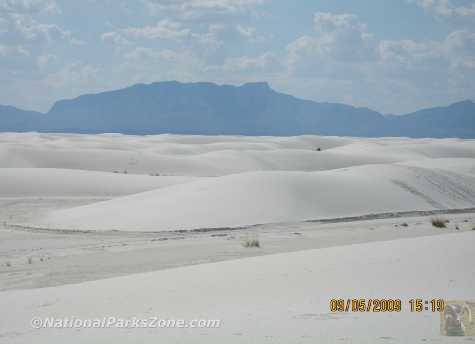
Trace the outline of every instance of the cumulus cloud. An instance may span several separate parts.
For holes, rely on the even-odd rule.
[[[0,57],[5,57],[26,56],[30,56],[30,52],[25,47],[17,45],[18,46],[8,46],[0,44]]]
[[[449,33],[446,38],[438,41],[415,41],[411,40],[391,41],[382,41],[379,45],[380,60],[375,68],[382,78],[394,84],[404,85],[407,90],[413,89],[417,92],[422,92],[433,97],[433,101],[437,101],[437,97],[449,98],[453,101],[472,97],[475,90],[475,33],[465,30]]]
[[[386,40],[381,41],[378,48],[380,57],[382,61],[395,61],[406,64],[419,62],[424,64],[431,60],[445,60],[451,63],[455,60],[464,61],[470,66],[470,61],[475,60],[475,33],[467,30],[459,30],[450,33],[445,39],[440,41],[418,42],[411,40],[388,41]]]
[[[444,54],[441,44],[436,42],[418,42],[411,40],[406,40],[392,41],[384,40],[379,43],[378,51],[381,61],[395,61],[406,64],[416,61],[423,61],[423,60],[440,58]]]
[[[58,71],[47,76],[45,80],[45,84],[53,88],[68,89],[74,89],[73,94],[85,89],[90,89],[92,85],[97,85],[99,79],[98,76],[100,68],[96,66],[79,62],[75,62],[66,65]]]
[[[287,46],[287,63],[288,77],[281,84],[288,85],[310,98],[319,99],[324,95],[326,100],[349,102],[356,105],[375,107],[382,103],[381,99],[386,98],[384,103],[404,110],[405,102],[391,103],[390,99],[406,99],[407,104],[422,102],[413,93],[424,92],[426,102],[438,102],[440,98],[455,100],[465,97],[470,98],[475,90],[475,33],[469,30],[456,30],[440,40],[414,40],[410,39],[392,40],[378,40],[356,16],[351,14],[316,13],[314,17],[314,34],[299,37]],[[426,106],[431,104],[423,103],[419,106]]]
[[[199,43],[209,47],[217,48],[223,44],[223,42],[220,37],[226,29],[225,25],[217,23],[209,24],[206,32],[202,33],[191,33],[191,37],[195,38]]]
[[[53,61],[57,59],[56,55],[50,54],[44,54],[46,55],[41,55],[36,58],[36,63],[39,69],[42,70],[46,67]]]
[[[290,73],[312,76],[316,76],[325,74],[327,76],[336,75],[352,77],[353,75],[347,74],[350,69],[356,70],[362,66],[360,65],[374,59],[374,43],[371,35],[368,31],[366,25],[359,20],[358,17],[352,14],[338,14],[319,12],[314,15],[314,22],[315,34],[301,36],[287,46],[287,61]]]
[[[25,83],[17,82],[18,90],[25,89],[25,93],[33,93],[33,83],[27,83],[26,79],[36,82],[36,89],[46,90],[32,102],[44,105],[47,101],[99,89],[112,89],[136,82],[148,82],[170,79],[185,81],[207,80],[223,83],[240,83],[252,80],[267,80],[274,86],[293,94],[319,100],[344,102],[398,112],[433,103],[462,99],[475,91],[475,34],[469,20],[447,20],[445,25],[426,35],[432,39],[416,39],[409,34],[397,39],[388,39],[384,32],[372,31],[361,18],[351,13],[316,12],[310,20],[308,31],[297,33],[291,40],[283,41],[288,35],[270,41],[273,32],[283,32],[288,24],[277,5],[275,14],[284,21],[258,21],[256,15],[271,8],[271,0],[143,0],[136,2],[120,1],[115,8],[108,8],[116,0],[86,1],[84,10],[90,13],[86,35],[92,34],[104,45],[91,44],[87,47],[89,54],[88,63],[76,62],[76,44],[84,44],[70,29],[67,23],[71,15],[69,3],[52,0],[0,0],[0,57],[2,61],[0,72],[8,82],[8,89],[3,89],[3,99],[9,100],[13,93],[10,81],[23,78]],[[440,17],[453,18],[471,18],[475,3],[468,0],[407,0]],[[145,2],[157,17],[144,16]],[[417,15],[424,15],[415,5],[409,7]],[[103,11],[108,11],[104,27]],[[441,20],[433,20],[430,25],[440,24]],[[21,96],[16,96],[19,102],[23,101]],[[368,13],[368,17],[379,14]],[[446,29],[445,36],[439,36]],[[64,9],[63,15],[58,4]]]
[[[127,39],[119,32],[112,31],[110,32],[106,32],[101,34],[101,40],[105,42],[110,42],[116,45],[131,45],[132,43]]]
[[[54,0],[0,0],[0,34],[3,41],[15,42],[15,44],[28,45],[30,50],[34,50],[33,44],[49,43],[54,41],[63,40],[75,45],[85,44],[86,43],[78,39],[68,30],[56,24],[52,24],[41,22],[36,18],[43,14],[56,14],[60,13],[59,8]]]
[[[235,72],[245,72],[268,71],[274,71],[280,68],[280,64],[274,53],[267,52],[260,55],[254,57],[246,56],[235,57],[231,58],[227,58],[222,65],[218,66],[212,66],[206,67],[208,71]]]
[[[119,46],[124,46],[137,44],[137,40],[143,39],[150,40],[162,40],[177,43],[181,43],[184,45],[198,44],[204,46],[208,49],[220,47],[223,43],[221,36],[226,32],[226,25],[218,23],[212,23],[208,24],[205,31],[193,31],[189,28],[184,26],[181,22],[174,21],[170,19],[163,19],[153,26],[131,27],[119,29],[101,34],[101,40],[105,42],[109,42]]]
[[[116,75],[122,75],[126,76],[125,84],[141,82],[153,82],[159,80],[174,80],[191,81],[201,79],[204,62],[192,51],[188,49],[173,50],[171,49],[155,49],[144,47],[137,47],[123,54],[124,62],[118,66]]]
[[[248,27],[244,26],[238,24],[236,27],[236,30],[240,36],[246,39],[247,41],[252,42],[260,42],[264,40],[264,36],[260,35],[257,33],[257,29],[255,27],[247,26]]]
[[[164,19],[159,21],[156,25],[152,26],[136,27],[131,27],[121,30],[123,34],[129,37],[151,39],[163,39],[176,40],[178,41],[183,39],[190,35],[190,31],[188,28],[184,28],[181,23],[168,19]]]
[[[3,13],[30,14],[41,12],[46,12],[56,14],[61,12],[55,0],[0,0],[0,13],[5,12]]]
[[[448,17],[453,16],[459,16],[464,17],[475,16],[475,3],[472,3],[470,6],[458,5],[454,3],[454,0],[408,0],[409,2],[414,3],[428,11],[434,12],[436,15]]]
[[[12,22],[14,29],[14,31],[20,34],[22,38],[28,41],[41,40],[52,41],[62,39],[72,39],[72,35],[70,31],[66,30],[55,24],[47,24],[41,23],[35,20],[30,17],[21,15],[12,16]]]
[[[360,21],[355,15],[349,14],[336,14],[319,12],[314,15],[314,25],[316,34],[311,36],[302,36],[288,45],[289,61],[291,65],[296,63],[303,58],[315,58],[324,59],[329,58],[348,61],[366,59],[370,58],[371,53],[370,48],[372,35],[368,32],[365,24]]]
[[[190,19],[199,18],[208,15],[219,15],[245,13],[253,10],[258,6],[268,2],[267,0],[145,0],[149,8],[153,13],[157,13],[165,11],[174,12],[183,18]]]

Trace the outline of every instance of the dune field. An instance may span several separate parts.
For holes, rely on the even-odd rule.
[[[444,140],[376,139],[371,140],[309,136],[283,138],[261,137],[152,136],[35,134],[3,134],[0,139],[2,143],[0,176],[6,185],[1,196],[78,196],[119,197],[112,200],[50,213],[30,225],[43,228],[96,230],[152,231],[234,227],[259,224],[361,215],[393,211],[468,208],[475,204],[475,142],[468,140],[448,139]]]
[[[271,137],[158,135],[154,136],[6,133],[0,135],[0,309],[12,310],[0,323],[0,343],[124,342],[148,342],[157,338],[168,343],[316,343],[351,343],[468,342],[439,335],[439,314],[431,312],[416,314],[409,311],[409,298],[475,299],[475,270],[467,263],[475,260],[475,140],[386,138],[378,139],[309,136]],[[32,329],[31,317],[115,317],[157,317],[182,319],[221,319],[220,328]],[[399,313],[331,313],[329,307],[330,298],[401,298],[405,309]],[[447,222],[439,229],[430,223],[435,217]],[[250,239],[258,241],[260,247],[244,247]]]

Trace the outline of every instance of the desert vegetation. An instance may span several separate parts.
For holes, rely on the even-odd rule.
[[[257,235],[250,235],[248,233],[242,243],[243,247],[248,248],[261,248],[259,239]]]
[[[437,228],[445,228],[448,226],[446,225],[449,221],[441,217],[431,218],[432,227],[433,226]]]
[[[243,242],[243,246],[246,248],[258,248],[260,247],[260,243],[258,239],[247,239]]]

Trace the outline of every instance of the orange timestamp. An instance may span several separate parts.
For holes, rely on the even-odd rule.
[[[341,299],[330,299],[330,311],[333,312],[402,312],[403,302],[399,299],[371,299],[361,298],[345,299],[339,298]],[[412,312],[444,312],[445,304],[444,299],[433,299],[429,300],[419,299],[412,299],[408,301],[409,310]]]
[[[362,298],[358,299],[330,299],[330,311],[333,312],[401,312],[402,308],[402,301],[399,299],[369,299]]]

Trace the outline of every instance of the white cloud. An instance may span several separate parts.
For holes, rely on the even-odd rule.
[[[168,19],[162,19],[155,26],[133,27],[127,28],[120,30],[124,35],[128,37],[138,38],[153,39],[164,39],[180,41],[190,35],[190,31],[188,28],[184,28],[181,23]]]
[[[14,42],[19,45],[25,45],[31,50],[41,47],[46,43],[64,40],[74,45],[83,45],[85,42],[74,37],[71,32],[56,24],[48,24],[40,22],[35,19],[29,14],[10,13],[0,19],[0,34],[3,40]]]
[[[467,30],[459,30],[453,32],[448,35],[444,43],[448,52],[451,53],[456,53],[457,55],[468,56],[475,56],[475,33]]]
[[[402,63],[426,63],[431,60],[444,60],[448,61],[461,60],[467,61],[475,59],[475,33],[467,30],[460,30],[450,33],[443,41],[418,42],[411,40],[389,41],[381,41],[378,48],[381,61],[396,61]]]
[[[331,58],[340,61],[344,61],[365,60],[370,58],[371,53],[370,48],[372,35],[367,30],[366,25],[359,21],[355,15],[349,14],[336,14],[319,12],[314,15],[315,36],[302,36],[288,45],[289,61],[291,65],[296,63],[303,58],[309,58],[326,59]]]
[[[61,12],[55,0],[0,0],[0,12],[12,13],[21,14],[31,14],[41,12],[47,12],[51,14],[56,14]]]
[[[239,25],[237,25],[236,28],[237,32],[242,36],[247,38],[250,39],[256,36],[256,29],[253,27],[246,27]]]
[[[465,30],[452,32],[444,39],[439,41],[419,42],[410,40],[398,41],[382,41],[379,46],[380,58],[379,64],[375,68],[380,74],[380,78],[385,78],[391,82],[405,85],[408,90],[412,89],[418,92],[423,92],[434,99],[432,101],[439,101],[436,97],[443,97],[452,101],[468,98],[472,98],[475,91],[475,33]]]
[[[367,30],[366,24],[362,23],[357,16],[350,14],[336,14],[319,12],[314,15],[314,24],[317,35],[317,39],[318,49],[325,54],[329,54],[336,58],[344,60],[365,59],[369,57],[368,52],[371,44],[372,36]]]
[[[122,36],[120,32],[110,31],[112,32],[108,32],[101,34],[101,40],[105,42],[110,42],[116,45],[131,45],[132,43],[124,37]]]
[[[290,73],[293,74],[314,77],[319,75],[328,77],[351,78],[355,76],[353,72],[361,73],[361,68],[367,63],[375,58],[375,54],[373,37],[368,31],[366,25],[359,20],[355,15],[349,14],[338,14],[318,12],[314,16],[315,35],[305,35],[298,38],[287,46],[287,61]]]
[[[0,44],[0,57],[5,57],[26,56],[30,56],[30,52],[24,47],[19,45],[13,46],[8,46]]]
[[[98,75],[101,70],[97,67],[92,65],[79,62],[75,62],[67,65],[58,71],[47,76],[45,80],[45,84],[51,87],[61,89],[71,89],[73,94],[74,93],[80,92],[85,89],[91,89],[94,85],[98,83],[99,79]]]
[[[242,26],[238,24],[236,27],[236,30],[240,36],[244,38],[250,42],[260,42],[264,40],[264,36],[260,35],[257,33],[257,29],[254,27],[248,27]]]
[[[53,61],[57,59],[56,55],[50,54],[44,54],[46,55],[41,55],[36,58],[36,63],[39,69],[42,70],[47,66]]]
[[[475,92],[475,32],[462,30],[450,33],[444,42],[444,46],[447,54],[449,57],[449,81],[452,89],[451,91],[459,94],[469,92]]]
[[[193,41],[201,45],[206,46],[207,49],[216,48],[222,45],[224,41],[219,37],[226,31],[226,26],[219,23],[208,24],[206,32],[193,32],[190,28],[184,27],[182,23],[168,19],[163,19],[153,26],[135,27],[124,28],[109,32],[105,32],[101,36],[102,41],[106,42],[110,42],[119,46],[133,45],[137,39],[147,39],[151,40],[158,39],[181,43],[188,45]]]
[[[406,106],[417,104],[421,107],[440,102],[442,98],[447,102],[473,97],[475,90],[475,33],[468,30],[460,30],[449,33],[445,39],[418,41],[409,39],[397,40],[377,40],[368,29],[355,15],[347,14],[317,13],[314,18],[315,34],[301,36],[287,46],[287,57],[288,77],[281,84],[287,84],[302,94],[315,99],[323,99],[367,106],[378,109],[388,106],[404,111],[409,110]],[[408,100],[399,104],[384,99],[388,97]],[[418,92],[424,94],[423,98],[416,96]]]
[[[266,71],[274,71],[280,67],[280,64],[274,54],[267,52],[255,57],[243,56],[231,58],[227,58],[222,65],[218,66],[212,66],[206,67],[208,71],[236,72],[243,72]]]
[[[150,48],[138,47],[134,49],[125,53],[124,58],[132,62],[137,62],[141,63],[146,60],[157,59],[171,59],[177,55],[168,50],[162,51],[156,51]]]
[[[177,13],[182,18],[190,19],[199,18],[208,15],[218,15],[244,13],[251,11],[260,5],[262,5],[268,2],[268,0],[144,0],[152,12],[157,13],[165,11]]]
[[[414,3],[428,11],[431,11],[437,15],[446,17],[455,16],[467,17],[471,16],[475,16],[475,3],[473,3],[469,6],[458,5],[454,4],[454,0],[408,0],[409,2]]]
[[[436,42],[418,42],[411,40],[406,40],[392,41],[384,40],[379,43],[378,50],[379,56],[382,61],[396,61],[400,63],[410,63],[414,61],[420,61],[430,59],[440,58],[443,54],[443,50],[441,44]]]
[[[160,80],[174,80],[191,81],[199,79],[202,74],[204,63],[194,52],[188,49],[173,50],[169,49],[155,49],[143,47],[137,47],[123,54],[124,61],[114,74],[126,76],[125,84],[141,82],[152,82]]]
[[[220,35],[225,31],[225,25],[221,24],[215,24],[209,24],[207,32],[203,33],[192,33],[190,37],[196,38],[200,44],[206,45],[206,46],[215,48],[221,46],[224,42],[220,39]]]
[[[55,24],[48,24],[40,23],[30,17],[21,15],[16,15],[12,17],[13,21],[14,30],[20,34],[25,40],[30,41],[38,40],[42,39],[48,41],[52,41],[60,39],[71,39],[72,37],[71,32],[62,28]]]

